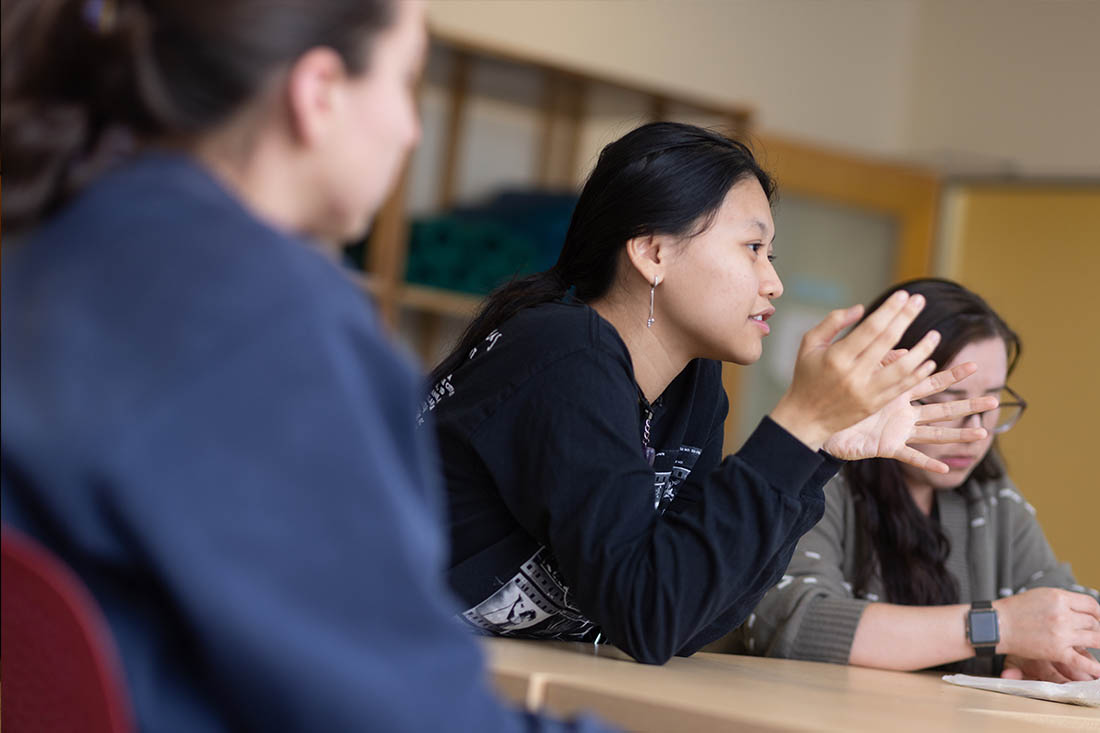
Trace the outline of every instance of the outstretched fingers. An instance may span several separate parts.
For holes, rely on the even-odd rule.
[[[935,349],[940,340],[940,333],[931,330],[912,349],[893,359],[893,363],[881,370],[875,377],[874,389],[890,392],[892,396],[908,392],[932,375],[936,367],[934,362],[926,360]],[[897,349],[888,353],[884,360],[897,351]]]
[[[946,464],[914,449],[907,446],[902,446],[893,457],[896,460],[916,467],[921,469],[939,473],[948,473],[950,469]]]
[[[879,364],[885,355],[895,346],[924,307],[926,302],[924,297],[918,294],[909,297],[889,321],[877,328],[875,335],[858,354],[856,358],[864,363]],[[872,318],[868,317],[859,328],[871,322]],[[923,348],[924,344],[923,338],[916,348]],[[921,359],[915,362],[920,364]]]
[[[940,392],[977,371],[979,366],[973,362],[968,362],[931,375],[928,379],[914,387],[909,396],[910,400],[919,400]]]
[[[881,362],[881,366],[886,367],[895,362],[907,353],[908,353],[908,349],[902,348],[894,349],[887,353]]]
[[[930,444],[963,443],[975,442],[988,436],[988,432],[983,428],[949,428],[934,426],[919,426],[914,428],[911,436],[907,442],[913,444]]]
[[[997,397],[990,395],[980,397],[925,405],[921,405],[917,410],[916,424],[921,425],[931,423],[955,420],[972,414],[985,412],[998,407]]]
[[[910,298],[906,291],[897,291],[839,342],[835,345],[847,359],[854,360],[860,356],[891,323],[906,305]],[[881,362],[881,359],[889,349],[884,349],[876,363]],[[896,338],[890,345],[891,347],[898,342]]]
[[[863,312],[863,305],[856,305],[846,309],[832,310],[822,321],[807,332],[803,338],[803,348],[811,348],[828,346],[842,330],[858,320]]]

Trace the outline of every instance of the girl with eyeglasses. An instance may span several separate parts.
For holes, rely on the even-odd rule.
[[[899,284],[881,295],[878,304],[900,289],[926,297],[928,303],[896,345],[910,349],[929,328],[942,333],[942,340],[930,358],[942,365],[977,362],[979,371],[919,404],[992,395],[999,397],[998,408],[936,425],[946,428],[984,426],[989,435],[972,443],[927,444],[919,450],[950,467],[948,473],[935,473],[888,459],[876,458],[848,463],[826,489],[825,517],[799,542],[787,571],[740,628],[714,647],[721,650],[904,670],[911,670],[957,662],[961,671],[1057,681],[1100,678],[1100,665],[1086,649],[1100,646],[1100,609],[1096,592],[1077,584],[1067,564],[1057,562],[1031,507],[1008,476],[994,438],[1015,426],[1027,403],[1006,384],[1020,356],[1020,339],[981,297],[948,280],[924,279]]]

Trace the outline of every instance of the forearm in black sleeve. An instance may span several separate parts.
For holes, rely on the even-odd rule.
[[[785,543],[749,587],[745,589],[745,595],[738,599],[712,622],[691,639],[676,653],[680,656],[689,656],[708,644],[727,634],[742,623],[759,603],[766,592],[778,582],[788,566],[799,539],[820,521],[824,510],[822,488],[836,473],[843,462],[823,452],[819,452],[824,461],[802,487],[803,511],[799,521],[792,526],[792,530]]]
[[[546,521],[547,539],[582,611],[600,625],[608,639],[643,663],[663,663],[747,593],[755,594],[761,573],[805,523],[805,505],[800,490],[822,461],[772,422],[760,428],[738,455],[729,457],[700,484],[700,502],[677,513],[657,517],[651,505],[651,474],[637,450],[640,471],[607,471],[616,459],[605,454],[593,457],[595,466],[575,466],[581,475],[575,479],[592,483]],[[572,479],[563,483],[576,487]]]

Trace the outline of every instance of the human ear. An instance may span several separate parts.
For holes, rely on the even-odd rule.
[[[651,284],[664,279],[667,265],[670,258],[671,244],[665,237],[658,235],[648,235],[633,238],[627,241],[625,250],[627,258],[632,268],[640,274],[646,282]]]
[[[297,142],[308,147],[314,147],[320,143],[332,127],[341,102],[342,83],[347,77],[346,69],[340,55],[330,48],[317,47],[308,51],[296,60],[288,72],[286,83],[286,99],[291,132]]]

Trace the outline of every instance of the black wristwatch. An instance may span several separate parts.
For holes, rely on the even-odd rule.
[[[978,657],[992,657],[995,652],[995,648],[1000,639],[997,613],[990,601],[975,601],[968,612],[966,622],[966,633],[968,642],[973,646]]]

